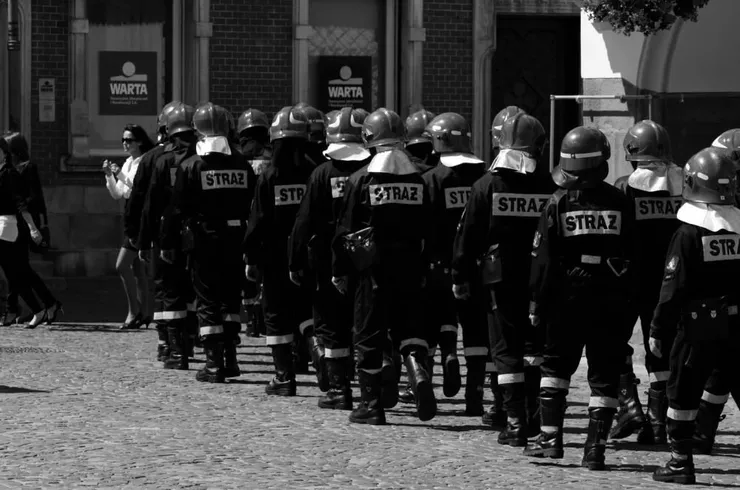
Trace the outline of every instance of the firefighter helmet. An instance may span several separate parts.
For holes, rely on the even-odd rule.
[[[239,135],[246,130],[255,127],[263,128],[268,131],[270,123],[265,113],[259,110],[250,108],[243,112],[238,119],[237,130],[237,134]]]
[[[157,128],[162,131],[166,128],[167,120],[166,118],[170,111],[183,102],[177,100],[173,100],[164,106],[161,111],[157,118]]]
[[[318,143],[326,141],[326,127],[324,115],[322,112],[304,102],[301,102],[294,107],[305,114],[309,124],[308,137],[309,141]]]
[[[404,137],[404,127],[403,122],[398,114],[391,110],[384,108],[379,108],[365,118],[362,130],[362,136],[367,148],[382,146],[393,146],[402,142]]]
[[[363,109],[354,109],[350,107],[345,107],[338,111],[333,111],[327,115],[327,135],[326,139],[327,143],[362,143],[362,132],[363,124],[369,113]]]
[[[581,188],[590,187],[605,179],[609,170],[607,161],[611,154],[609,141],[604,133],[597,129],[592,127],[579,126],[568,132],[564,138],[561,144],[559,165],[552,170],[553,181],[562,188]]]
[[[304,111],[291,106],[285,106],[275,114],[270,129],[270,141],[285,138],[298,138],[308,140],[309,123],[308,119]]]
[[[431,136],[425,131],[430,122],[435,118],[435,114],[426,110],[422,109],[408,116],[405,122],[405,128],[407,141],[406,146],[421,143],[431,143]]]
[[[730,157],[737,163],[740,163],[740,129],[731,129],[724,132],[714,140],[711,146],[716,148],[720,148],[724,149],[730,153]]]
[[[192,106],[182,103],[180,103],[173,107],[168,113],[165,120],[167,134],[169,138],[176,134],[183,132],[194,131],[193,120],[195,110]]]
[[[500,130],[499,140],[500,148],[520,151],[525,152],[534,158],[538,158],[541,154],[547,141],[545,130],[539,120],[532,116],[523,112],[521,112],[509,117],[504,121]]]
[[[492,148],[497,150],[500,146],[501,130],[505,121],[509,118],[517,114],[526,114],[526,111],[516,106],[508,106],[497,113],[493,119],[491,128]]]
[[[233,118],[230,112],[224,108],[207,101],[197,107],[193,116],[193,126],[198,133],[205,137],[224,137],[228,138],[234,126],[233,122]]]
[[[625,152],[625,159],[628,161],[662,161],[671,162],[671,147],[670,138],[665,128],[661,125],[651,120],[643,120],[632,126],[628,131],[624,139],[623,145]]]
[[[437,116],[430,122],[426,128],[426,132],[431,136],[433,148],[436,153],[440,154],[457,152],[462,153],[472,153],[470,126],[463,116],[457,113],[451,112],[447,112]]]
[[[682,197],[688,201],[699,203],[725,205],[734,205],[735,201],[737,176],[734,163],[726,150],[710,147],[698,152],[690,158],[684,168],[684,184]]]

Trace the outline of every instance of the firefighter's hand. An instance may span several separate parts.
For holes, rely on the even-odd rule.
[[[340,277],[332,277],[332,283],[341,294],[346,294],[348,286],[347,285],[347,278],[346,276],[342,276]]]
[[[152,255],[152,254],[151,250],[145,250],[141,249],[143,250],[139,250],[138,255],[139,259],[143,262],[147,262],[146,263],[150,262]]]
[[[247,265],[245,271],[245,273],[247,280],[254,282],[258,282],[259,278],[259,271],[257,266],[255,265]]]
[[[161,260],[169,264],[174,264],[176,259],[176,254],[175,250],[161,250],[160,255]]]
[[[538,315],[534,314],[529,314],[529,319],[532,326],[536,327],[540,325],[541,321],[540,317]]]
[[[452,290],[453,294],[455,298],[461,300],[465,300],[470,299],[471,295],[469,282],[468,284],[467,282],[459,285],[457,284],[453,285]]]
[[[297,286],[301,286],[303,278],[303,272],[301,271],[291,271],[290,273],[289,271],[289,276],[292,283],[293,283]]]
[[[649,339],[649,347],[650,351],[654,356],[658,358],[662,358],[662,340],[651,337]]]

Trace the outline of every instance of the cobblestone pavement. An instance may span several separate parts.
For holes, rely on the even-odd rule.
[[[453,399],[444,399],[438,387],[440,414],[429,423],[421,423],[407,405],[388,412],[389,425],[382,427],[349,425],[346,412],[321,411],[316,405],[319,392],[313,376],[299,376],[299,396],[292,398],[267,397],[263,390],[271,375],[271,363],[263,339],[246,339],[239,349],[239,361],[247,374],[225,385],[196,383],[193,376],[204,360],[201,352],[189,372],[165,371],[154,361],[155,331],[121,332],[105,327],[63,325],[29,331],[16,327],[0,329],[0,488],[187,488],[192,489],[261,488],[406,488],[662,488],[651,480],[651,472],[667,458],[666,449],[650,450],[637,446],[634,441],[611,443],[606,458],[612,469],[602,474],[579,468],[586,423],[585,361],[576,374],[566,426],[566,457],[562,460],[537,461],[521,456],[521,448],[500,447],[495,441],[497,433],[481,426],[478,418],[462,417],[462,393]],[[738,409],[731,401],[718,438],[718,456],[697,456],[699,483],[740,488],[740,463]],[[644,369],[639,363],[637,375],[646,380]]]

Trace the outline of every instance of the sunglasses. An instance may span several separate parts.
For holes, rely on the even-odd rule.
[[[131,143],[136,141],[135,139],[131,138],[122,138],[121,141],[122,143],[126,143],[131,144]]]

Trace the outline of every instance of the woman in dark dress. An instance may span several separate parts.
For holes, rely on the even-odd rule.
[[[4,139],[7,144],[11,157],[11,161],[20,175],[23,191],[27,196],[26,207],[37,229],[48,224],[45,201],[37,167],[30,159],[27,141],[20,133],[14,132],[5,135]],[[23,219],[18,219],[18,238],[19,256],[22,262],[20,266],[32,292],[40,299],[45,309],[44,313],[41,318],[32,319],[26,328],[34,328],[45,321],[50,324],[56,319],[57,315],[62,309],[62,304],[55,298],[42,279],[30,266],[29,247],[32,242],[28,226]],[[17,321],[20,310],[18,303],[18,291],[11,286],[9,290],[8,303],[6,317],[3,324],[7,325]]]
[[[24,222],[32,241],[38,245],[43,239],[27,208],[28,195],[20,175],[11,162],[11,156],[7,140],[0,137],[0,266],[3,270],[10,291],[16,291],[29,307],[34,314],[30,324],[32,329],[48,319],[48,311],[37,300],[31,289],[29,278],[28,245],[20,240],[22,222]]]

